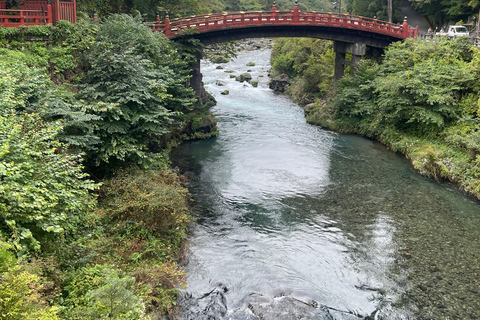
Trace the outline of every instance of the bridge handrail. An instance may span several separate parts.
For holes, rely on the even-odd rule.
[[[254,27],[260,25],[269,25],[274,24],[279,25],[305,25],[328,26],[342,28],[361,30],[384,34],[403,39],[409,37],[416,37],[418,34],[418,29],[410,27],[406,22],[401,25],[371,18],[353,15],[330,12],[304,11],[282,11],[272,10],[270,11],[253,11],[227,12],[199,15],[173,19],[165,19],[163,23],[158,23],[151,25],[152,30],[163,32],[166,36],[173,39],[181,36],[184,31],[190,29],[195,29],[200,32],[214,29],[221,30],[229,28],[246,27]]]
[[[34,24],[39,24],[40,22],[47,23],[52,23],[51,15],[45,10],[31,10],[9,9],[0,9],[0,26],[14,26]],[[15,13],[13,14],[7,14],[9,13]]]

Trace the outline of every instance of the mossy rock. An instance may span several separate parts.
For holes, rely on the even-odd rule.
[[[221,92],[221,95],[228,95],[229,94],[229,90],[225,90]]]
[[[250,82],[252,78],[252,76],[248,73],[242,73],[242,74],[236,77],[235,79],[238,81],[243,82],[245,81]]]
[[[252,86],[254,87],[258,87],[259,80],[254,80],[256,81],[251,81]]]
[[[245,65],[247,66],[255,66],[255,63],[254,62],[250,62]]]
[[[227,70],[223,72],[227,73],[234,73],[234,71],[232,70]]]
[[[215,56],[210,59],[212,63],[228,63],[230,60],[231,59],[221,56]]]
[[[224,69],[225,67],[221,65],[220,65],[215,68],[217,69]]]

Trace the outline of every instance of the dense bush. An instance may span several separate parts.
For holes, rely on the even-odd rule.
[[[7,320],[57,320],[58,307],[50,307],[42,300],[40,295],[41,285],[38,276],[28,271],[22,264],[18,262],[11,250],[11,246],[5,242],[0,237],[0,318]]]
[[[294,80],[287,92],[295,101],[304,104],[310,103],[315,99],[323,96],[331,85],[333,81],[334,60],[333,45],[331,41],[305,38],[281,38],[276,42],[271,55],[272,73],[272,77],[284,73]]]
[[[20,254],[33,249],[39,250],[42,241],[53,240],[52,235],[75,232],[80,218],[94,206],[94,198],[90,192],[95,188],[95,184],[87,179],[80,165],[81,157],[68,153],[68,145],[59,142],[56,137],[61,129],[61,122],[44,122],[37,113],[23,113],[32,105],[38,103],[48,82],[42,70],[28,67],[18,61],[0,61],[0,132],[0,226]]]
[[[151,152],[158,149],[162,136],[166,135],[174,124],[176,114],[194,106],[193,90],[185,87],[188,77],[188,67],[181,57],[165,37],[159,33],[152,32],[137,19],[124,15],[114,15],[102,22],[98,27],[92,44],[81,56],[86,73],[80,85],[79,96],[93,104],[114,104],[114,106],[102,108],[100,115],[102,119],[97,122],[95,133],[100,139],[100,143],[95,150],[87,150],[87,158],[90,166],[101,166],[109,163],[110,170],[121,164],[129,163],[146,166],[150,165],[157,155]]]

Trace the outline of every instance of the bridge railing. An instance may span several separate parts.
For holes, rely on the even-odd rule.
[[[211,30],[217,30],[230,29],[242,27],[254,27],[260,25],[296,25],[325,26],[361,30],[389,35],[401,39],[409,37],[416,37],[418,34],[418,28],[409,27],[406,21],[401,25],[370,18],[352,15],[327,12],[303,11],[281,11],[273,10],[271,11],[239,12],[225,13],[219,13],[187,17],[170,20],[166,18],[163,23],[157,23],[151,26],[154,31],[161,31],[168,37],[173,39],[182,36],[185,31],[189,29],[194,29],[199,32],[207,32]]]
[[[67,0],[63,1],[57,0],[28,0],[20,2],[20,9],[6,9],[6,1],[0,1],[0,27],[16,27],[22,25],[31,25],[50,24],[55,23],[60,20],[66,20],[76,24],[76,0]]]
[[[51,7],[50,9],[38,10],[14,10],[0,9],[0,27],[15,27],[23,25],[34,25],[49,24],[53,23],[52,12]]]

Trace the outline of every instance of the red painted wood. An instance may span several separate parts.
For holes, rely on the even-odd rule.
[[[0,1],[0,27],[17,27],[21,25],[39,25],[55,23],[60,20],[66,20],[76,24],[76,0],[66,1],[52,0],[48,5],[46,0],[28,0],[21,2],[19,10],[6,10],[5,1]]]
[[[192,16],[170,20],[155,24],[151,26],[152,30],[162,32],[168,37],[173,39],[181,36],[183,31],[190,29],[194,29],[201,33],[217,30],[254,27],[260,25],[302,25],[319,26],[343,28],[366,31],[391,36],[400,39],[404,39],[410,37],[416,38],[418,35],[418,28],[413,28],[405,24],[401,25],[375,19],[365,17],[327,12],[301,11],[296,7],[293,11],[277,11],[277,10],[257,12],[243,12],[217,13],[205,15]]]

